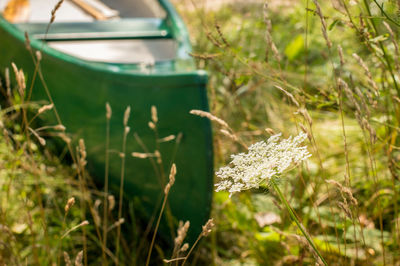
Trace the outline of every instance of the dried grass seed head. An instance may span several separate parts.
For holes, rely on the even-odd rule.
[[[153,122],[149,121],[148,124],[149,128],[153,130],[156,128],[155,124]]]
[[[66,129],[67,128],[63,125],[59,124],[59,125],[54,126],[54,130],[65,131]]]
[[[169,192],[171,188],[171,184],[169,183],[165,186],[164,191],[164,193],[166,196]]]
[[[68,212],[71,207],[75,204],[75,199],[76,198],[73,197],[69,198],[66,205],[65,204],[65,208],[64,208],[66,213]]]
[[[330,180],[326,180],[327,183],[336,186],[338,190],[339,190],[342,195],[343,199],[345,200],[347,199],[343,196],[345,195],[349,198],[351,203],[356,206],[358,205],[358,202],[356,198],[354,197],[352,192],[350,188],[344,186],[337,181],[332,179],[328,179]]]
[[[110,195],[107,197],[108,201],[108,211],[110,211],[114,209],[115,205],[115,197],[112,195]]]
[[[100,199],[96,199],[94,203],[93,208],[91,209],[94,222],[96,225],[100,225],[101,221],[100,215],[99,212],[99,208],[101,204],[102,203]]]
[[[207,221],[207,223],[203,226],[202,227],[202,236],[206,237],[207,236],[210,234],[215,225],[213,221],[213,218],[212,218]]]
[[[310,126],[313,124],[312,118],[311,117],[307,110],[308,109],[302,108],[301,107],[298,111],[298,113],[299,113],[303,116]]]
[[[11,65],[13,69],[14,73],[17,78],[18,75],[18,69],[15,63],[13,62],[12,61]]]
[[[369,107],[367,104],[367,100],[365,96],[362,92],[359,87],[356,86],[354,89],[354,90],[358,97],[360,101],[360,104],[363,109],[368,118],[370,116],[370,112]]]
[[[120,219],[112,224],[108,229],[108,231],[110,231],[115,228],[118,227],[120,227],[125,221],[125,219],[124,218],[120,218]]]
[[[314,3],[316,7],[316,12],[319,17],[320,17],[321,24],[321,28],[323,35],[324,38],[329,49],[332,47],[332,44],[328,36],[327,31],[327,25],[324,17],[322,13],[320,5],[318,1],[319,0],[313,0]]]
[[[271,20],[269,17],[268,7],[268,3],[266,2],[265,1],[263,8],[263,12],[264,22],[266,26],[265,37],[265,38],[267,45],[265,57],[265,61],[268,62],[269,48],[273,53],[274,57],[277,62],[281,62],[281,57],[279,52],[273,40],[271,32],[272,32],[272,25]]]
[[[181,248],[179,251],[180,252],[184,252],[188,250],[189,248],[189,244],[187,243],[185,243]]]
[[[158,140],[158,142],[168,142],[173,140],[177,137],[174,135],[171,135],[167,136]]]
[[[106,116],[107,120],[110,120],[112,115],[112,110],[110,105],[107,101],[106,106]]]
[[[89,224],[89,221],[86,220],[84,221],[78,225],[79,227],[84,226]]]
[[[87,156],[86,150],[85,143],[83,139],[79,139],[79,152],[80,156],[79,161],[80,166],[83,167],[87,164],[86,158]]]
[[[71,143],[71,138],[69,137],[64,133],[61,133],[57,135],[67,144]]]
[[[270,179],[281,174],[290,167],[303,161],[312,156],[308,151],[306,146],[299,146],[307,137],[306,133],[301,132],[298,136],[280,140],[281,134],[273,135],[266,141],[261,141],[251,145],[248,149],[248,153],[240,153],[235,155],[231,155],[232,160],[229,166],[221,167],[215,174],[220,178],[220,182],[216,184],[216,191],[228,191],[230,196],[234,193],[253,188],[257,188],[263,183],[268,183]]]
[[[18,91],[21,97],[23,97],[25,92],[26,86],[25,77],[24,73],[22,69],[18,69],[15,63],[13,61],[11,64],[13,69],[18,86]]]
[[[22,69],[20,69],[18,73],[17,80],[18,85],[19,89],[19,93],[21,97],[24,97],[26,88],[26,84],[25,77],[24,73]]]
[[[352,219],[352,213],[347,202],[342,202],[338,201],[337,204],[339,208],[343,211],[347,218]]]
[[[81,158],[85,159],[87,154],[86,151],[85,143],[83,139],[79,139],[79,150],[81,157]]]
[[[128,106],[125,111],[124,116],[123,123],[125,127],[127,126],[130,115],[131,108],[132,107]]]
[[[343,54],[343,50],[341,46],[342,45],[338,45],[338,52],[340,60],[341,66],[343,67],[345,63],[344,55]]]
[[[265,128],[265,132],[269,134],[270,135],[274,135],[277,133],[271,128]]]
[[[46,145],[46,140],[44,138],[40,137],[38,137],[38,140],[41,145],[44,146]]]
[[[46,144],[46,142],[44,138],[40,137],[38,133],[33,129],[29,127],[28,128],[28,129],[37,139],[42,146],[45,146]]]
[[[53,9],[52,8],[51,15],[50,24],[52,24],[54,22],[56,13],[61,6],[64,1],[65,0],[60,0],[60,2],[59,0]]]
[[[128,126],[126,126],[124,130],[124,134],[127,135],[130,131],[130,127]]]
[[[162,163],[162,159],[161,154],[157,149],[154,153],[154,155],[157,159],[157,163],[160,164]]]
[[[231,133],[227,130],[223,129],[221,129],[220,132],[225,136],[229,138],[233,141],[238,141],[238,140],[237,136]]]
[[[75,262],[75,266],[83,266],[83,261],[82,263],[83,259],[83,251],[84,250],[80,251],[76,257]]]
[[[177,230],[177,236],[174,240],[175,247],[179,247],[181,246],[183,242],[186,237],[188,230],[190,226],[190,222],[188,221],[187,220],[184,224],[181,220],[179,223],[179,226]]]
[[[173,185],[175,181],[175,177],[177,172],[176,165],[174,164],[172,164],[169,177],[169,182],[172,186]]]
[[[64,257],[65,265],[68,266],[72,266],[72,263],[70,258],[67,252],[64,251],[63,253]]]
[[[358,121],[360,123],[362,115],[361,107],[356,99],[353,94],[353,91],[349,88],[347,83],[340,78],[338,78],[338,83],[340,87],[340,88],[344,89],[345,93],[347,97],[354,106],[356,110],[355,109],[355,114]]]
[[[62,239],[68,235],[70,233],[74,231],[83,226],[85,226],[89,224],[90,223],[86,220],[68,230],[65,234],[64,232],[64,236],[63,234],[61,238]]]
[[[36,51],[35,55],[36,54],[37,63],[39,63],[42,59],[42,55],[40,51]]]
[[[306,128],[303,124],[299,123],[299,125],[302,130],[306,135],[307,133],[307,137],[310,141],[312,140],[312,136],[310,130],[309,132],[308,128]]]
[[[7,90],[10,90],[11,85],[10,78],[9,68],[7,68],[9,67],[5,68],[5,81]]]
[[[208,118],[208,119],[217,123],[221,125],[221,126],[229,129],[230,128],[228,124],[223,120],[211,114],[211,113],[200,110],[192,110],[191,109],[190,114],[196,115],[202,117]]]
[[[146,153],[132,152],[131,155],[133,157],[143,159],[154,157],[156,156],[152,153]]]
[[[51,104],[45,105],[40,108],[39,107],[38,114],[39,115],[49,110],[53,109],[54,105],[52,102]]]
[[[355,53],[352,54],[352,55],[361,66],[363,68],[368,80],[368,81],[370,85],[374,90],[374,93],[377,97],[379,94],[379,89],[375,81],[373,80],[372,75],[368,67],[360,56]]]
[[[164,193],[166,195],[168,194],[171,188],[175,182],[176,169],[176,165],[174,164],[173,164],[170,171],[169,180],[168,184],[165,186]]]
[[[390,34],[392,43],[394,47],[395,53],[395,65],[397,70],[399,70],[400,69],[399,62],[399,46],[397,41],[397,37],[393,31],[389,24],[384,21],[383,20],[383,25],[385,26],[389,33]]]
[[[221,26],[217,23],[215,23],[215,27],[218,35],[222,41],[224,43],[225,47],[230,47],[230,45],[224,35],[222,31]]]
[[[156,124],[158,121],[157,109],[154,105],[152,106],[151,107],[151,112],[152,122]]]
[[[296,99],[295,99],[294,95],[289,92],[281,87],[276,85],[275,86],[276,88],[283,92],[286,96],[290,98],[293,103],[294,103],[296,107],[300,107],[300,105]]]
[[[125,222],[125,219],[124,218],[120,218],[115,224],[117,225],[115,226],[119,226]]]

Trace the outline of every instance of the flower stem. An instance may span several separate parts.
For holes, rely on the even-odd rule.
[[[147,259],[146,260],[146,264],[144,265],[148,266],[150,262],[151,255],[158,229],[160,224],[161,218],[167,202],[168,195],[170,193],[168,193],[166,194],[165,194],[161,209],[159,215],[156,225],[153,235],[152,239],[148,253]]]
[[[284,204],[288,211],[291,217],[294,221],[308,242],[321,260],[324,264],[324,265],[328,265],[316,247],[312,240],[310,236],[306,231],[304,227],[300,222],[295,214],[293,209],[291,207],[279,188],[275,181],[272,181],[271,183],[273,187],[278,194],[281,200]]]

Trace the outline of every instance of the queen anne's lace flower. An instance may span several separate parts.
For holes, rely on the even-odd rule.
[[[301,132],[298,136],[279,141],[281,134],[273,135],[265,143],[264,141],[258,142],[250,146],[247,153],[240,153],[235,155],[231,155],[232,160],[229,166],[222,167],[216,174],[221,180],[219,183],[215,184],[217,191],[225,190],[229,192],[230,196],[234,193],[253,188],[258,188],[262,182],[268,182],[271,178],[284,172],[287,168],[304,160],[311,156],[306,146],[299,146],[308,136]]]

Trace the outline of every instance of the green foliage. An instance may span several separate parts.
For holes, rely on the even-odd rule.
[[[297,35],[286,47],[284,51],[284,53],[288,59],[289,61],[293,61],[293,60],[298,58],[304,50],[304,37],[301,35]]]
[[[1,232],[0,237],[0,263],[18,264],[23,261],[30,261],[34,263],[47,264],[53,261],[57,261],[57,257],[61,251],[67,250],[72,253],[78,253],[80,246],[75,244],[80,241],[80,234],[72,233],[67,238],[61,239],[61,235],[68,229],[80,223],[80,207],[74,206],[70,209],[63,222],[65,213],[64,208],[69,198],[78,195],[77,185],[73,173],[70,168],[66,167],[55,157],[51,155],[43,155],[35,143],[27,141],[16,125],[12,131],[3,127],[0,136],[0,219]],[[10,122],[2,120],[3,125]],[[26,145],[31,145],[28,150]]]
[[[262,10],[261,4],[234,4],[208,10],[197,9],[188,12],[185,5],[181,10],[192,33],[196,54],[218,54],[214,59],[198,58],[198,66],[210,71],[210,101],[213,114],[227,121],[238,138],[247,145],[266,138],[271,130],[288,135],[305,129],[310,136],[309,149],[314,155],[307,164],[302,166],[298,174],[292,172],[282,178],[285,194],[325,258],[332,263],[380,264],[400,258],[396,250],[399,246],[398,209],[399,166],[398,161],[399,140],[398,135],[400,120],[398,105],[399,90],[398,25],[398,4],[394,1],[320,1],[321,15],[313,1],[269,2],[267,9]],[[270,254],[276,254],[275,263],[311,263],[315,258],[304,243],[295,239],[300,234],[274,193],[258,190],[229,198],[222,192],[216,193],[214,213],[218,224],[217,238],[213,248],[220,245],[233,248],[219,253],[218,259],[230,263],[233,259],[266,265]],[[219,133],[216,124],[216,166],[228,163],[230,154],[246,151],[243,146]],[[265,225],[253,224],[259,214],[270,212],[280,215],[281,221]],[[326,33],[332,45],[329,49],[321,27],[321,16],[326,24]],[[240,235],[246,235],[246,245],[240,244]],[[350,191],[357,202],[353,203],[346,191]],[[349,87],[339,86],[338,77]],[[341,187],[325,180],[335,180]],[[231,254],[238,246],[242,250]],[[304,115],[304,108],[310,116]],[[388,23],[390,30],[382,22]]]

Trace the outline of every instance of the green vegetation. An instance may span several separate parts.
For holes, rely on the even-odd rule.
[[[297,167],[273,180],[274,189],[263,183],[259,188],[230,195],[223,191],[214,193],[213,216],[216,229],[203,231],[201,237],[209,236],[192,251],[181,242],[172,251],[156,237],[151,263],[162,264],[162,259],[181,258],[190,251],[192,257],[167,263],[199,265],[275,265],[320,263],[317,252],[330,264],[345,265],[394,265],[400,262],[399,169],[400,90],[399,77],[400,64],[398,44],[400,29],[397,14],[399,8],[395,1],[319,1],[304,0],[300,1],[272,1],[268,7],[258,3],[236,3],[204,8],[201,3],[187,1],[176,3],[190,30],[198,66],[210,72],[209,97],[211,113],[228,123],[214,123],[215,170],[229,163],[231,154],[246,152],[247,147],[280,132],[286,137],[304,132],[308,138],[305,142],[312,157]],[[95,265],[103,262],[101,234],[103,192],[91,184],[87,173],[80,171],[82,164],[67,163],[51,154],[48,149],[39,147],[40,139],[25,131],[24,111],[37,112],[42,105],[23,104],[16,89],[14,95],[8,94],[9,109],[2,108],[0,130],[0,264],[64,264],[64,251],[74,260],[78,255],[78,262]],[[125,224],[129,241],[122,239],[120,250],[116,251],[118,216],[111,208],[108,214],[110,233],[105,257],[110,264],[118,262],[125,265],[142,265],[147,256],[152,236],[135,218],[133,204],[126,208]],[[65,212],[65,205],[72,196],[77,202]],[[314,251],[304,233],[310,236],[318,251]],[[293,218],[298,217],[305,230],[300,230]],[[7,95],[8,81],[2,81],[2,90]],[[187,225],[181,224],[181,236],[185,235]],[[81,148],[76,157],[85,158]]]
[[[313,1],[268,1],[269,6],[262,8],[260,4],[234,4],[217,9],[203,9],[200,3],[195,10],[187,13],[187,5],[181,8],[193,37],[198,65],[212,72],[209,93],[212,113],[228,122],[239,141],[235,143],[215,125],[216,166],[227,164],[231,154],[244,151],[243,142],[248,145],[267,138],[271,134],[282,132],[284,136],[295,135],[302,130],[309,135],[308,147],[313,156],[298,170],[281,177],[281,188],[328,263],[349,264],[393,264],[399,260],[398,194],[398,126],[399,122],[398,51],[397,3],[384,0],[383,8],[374,1],[320,1],[320,10]],[[235,195],[229,198],[227,192],[215,193],[214,214],[217,228],[210,245],[214,260],[219,263],[261,265],[293,263],[313,263],[315,257],[304,240],[276,193],[262,188]]]

